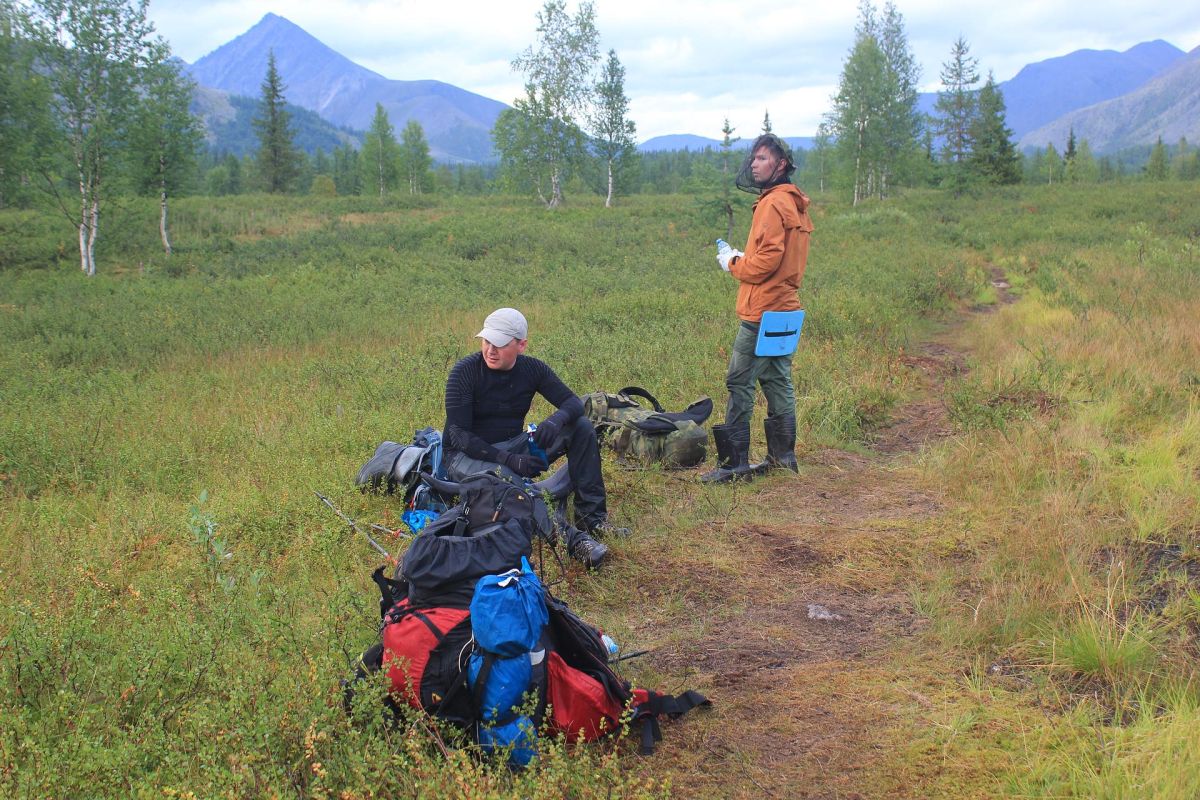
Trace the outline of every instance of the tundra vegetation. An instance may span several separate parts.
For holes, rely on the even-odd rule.
[[[556,592],[630,648],[653,651],[622,666],[634,683],[671,690],[698,687],[717,704],[666,728],[658,755],[640,760],[625,740],[575,748],[548,744],[538,767],[516,775],[453,747],[420,717],[388,728],[370,698],[347,718],[338,683],[376,634],[375,554],[314,499],[320,489],[356,518],[397,524],[396,500],[357,494],[350,479],[380,441],[441,423],[443,378],[491,307],[513,303],[532,319],[531,352],[553,363],[577,392],[643,384],[674,408],[707,393],[721,399],[734,289],[712,260],[715,219],[690,196],[633,197],[609,209],[598,196],[549,214],[524,200],[397,194],[328,199],[274,195],[175,200],[172,256],[162,251],[153,198],[136,199],[110,214],[91,279],[73,269],[73,234],[45,211],[0,211],[0,771],[3,796],[506,796],[645,796],[856,791],[864,796],[1193,796],[1200,780],[1195,664],[1200,626],[1200,388],[1198,327],[1200,198],[1194,181],[1105,187],[1067,185],[1012,187],[957,198],[934,189],[859,204],[814,192],[817,233],[803,295],[809,316],[796,364],[802,471],[727,489],[701,489],[690,473],[624,470],[606,461],[614,511],[637,531],[598,574],[542,565]],[[905,619],[852,654],[835,649],[849,627],[820,629],[832,652],[802,661],[772,643],[802,622],[803,612],[746,632],[801,582],[846,599],[875,598],[878,618]],[[884,459],[876,441],[923,390],[912,361],[929,340],[961,353],[962,366],[935,388],[947,430],[911,453]],[[870,463],[852,519],[825,507],[841,463]],[[906,487],[923,513],[889,518],[872,480]],[[829,607],[872,631],[870,614]],[[796,763],[762,769],[785,746]]]

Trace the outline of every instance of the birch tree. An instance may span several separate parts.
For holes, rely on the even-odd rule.
[[[422,127],[417,120],[410,118],[402,132],[400,148],[400,158],[401,170],[408,183],[410,194],[419,194],[431,188],[433,180],[430,170],[432,163],[429,146]]]
[[[524,74],[526,79],[526,96],[514,102],[514,110],[526,120],[505,119],[507,130],[495,137],[498,149],[513,140],[525,146],[511,154],[501,150],[501,159],[529,158],[522,166],[524,170],[536,169],[540,175],[534,183],[540,187],[543,172],[548,183],[548,198],[540,193],[549,209],[557,208],[563,201],[563,181],[572,163],[582,158],[586,149],[586,139],[582,131],[582,122],[592,102],[592,75],[600,58],[594,9],[591,2],[583,2],[574,16],[567,14],[565,0],[548,0],[538,15],[537,42],[512,62],[513,69]]]
[[[96,274],[95,249],[103,205],[111,185],[109,169],[128,132],[127,125],[139,100],[138,93],[146,70],[168,51],[147,19],[148,0],[35,0],[29,5],[28,34],[38,44],[39,56],[50,91],[52,111],[61,128],[63,149],[79,195],[75,212],[70,212],[66,199],[59,195],[57,176],[45,171],[42,178],[78,231],[81,270],[87,277]]]
[[[396,185],[399,175],[400,149],[395,137],[394,129],[382,104],[377,103],[374,117],[371,125],[364,138],[364,142],[360,155],[359,163],[363,173],[363,185],[374,187],[381,198]]]
[[[636,156],[635,141],[636,127],[634,122],[628,118],[628,100],[624,91],[625,71],[614,50],[609,50],[607,61],[595,89],[596,103],[591,126],[597,149],[607,168],[607,190],[605,208],[612,206],[618,179],[623,171]]]
[[[189,110],[194,84],[182,74],[177,64],[165,58],[158,58],[146,73],[143,93],[138,107],[130,141],[134,175],[141,191],[157,193],[160,203],[159,227],[162,244],[168,256],[173,252],[169,230],[169,198],[175,196],[186,184],[195,170],[196,154],[202,138],[200,123]]]

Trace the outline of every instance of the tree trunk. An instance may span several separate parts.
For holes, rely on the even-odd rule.
[[[87,185],[85,180],[81,157],[77,156],[77,164],[81,205],[78,228],[79,240],[79,249],[81,261],[81,270],[86,275],[91,275],[88,253],[87,241],[88,219]]]
[[[727,199],[724,204],[724,208],[727,220],[727,226],[725,239],[727,241],[732,238],[732,231],[734,223],[734,210],[732,205]]]
[[[172,255],[173,251],[169,237],[168,226],[168,196],[165,181],[161,188],[161,195],[160,234],[164,248],[167,255]]]
[[[94,276],[95,272],[94,245],[97,237],[100,208],[99,200],[93,195],[91,203],[90,228],[88,233],[87,250],[87,261],[89,269],[87,273],[89,277]]]
[[[561,189],[560,176],[558,168],[554,167],[551,171],[551,195],[547,207],[551,209],[555,209],[561,205],[563,199]]]
[[[613,163],[612,159],[610,158],[607,163],[608,170],[607,193],[605,204],[605,208],[610,208],[612,204],[614,192],[614,186]]]

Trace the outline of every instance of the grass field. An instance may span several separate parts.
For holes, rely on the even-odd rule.
[[[1195,797],[1200,699],[1193,679],[1200,627],[1200,254],[1200,188],[1188,183],[1108,187],[1024,187],[973,199],[921,193],[856,209],[816,197],[816,234],[802,298],[809,313],[796,369],[802,474],[703,491],[692,473],[630,472],[606,461],[613,516],[636,530],[600,573],[547,574],[559,596],[647,657],[627,663],[627,678],[670,691],[698,687],[717,704],[669,726],[659,755],[639,760],[628,743],[547,749],[537,770],[515,775],[456,750],[445,757],[421,721],[399,731],[342,714],[338,681],[376,635],[375,554],[315,501],[317,489],[359,518],[395,522],[394,500],[357,494],[351,479],[378,443],[441,424],[444,377],[492,308],[514,304],[531,319],[530,353],[548,361],[577,393],[641,384],[676,409],[707,393],[721,405],[735,289],[711,256],[719,226],[689,197],[636,197],[608,211],[592,200],[551,214],[514,199],[423,201],[249,197],[181,200],[174,213],[174,257],[157,252],[154,209],[132,205],[105,223],[93,280],[73,266],[72,231],[35,212],[0,212],[0,795],[19,797],[693,796],[882,796]],[[937,410],[940,434],[890,453],[879,438],[922,408]],[[840,627],[798,622],[814,597],[849,621]],[[916,367],[933,352],[956,367],[933,379]]]

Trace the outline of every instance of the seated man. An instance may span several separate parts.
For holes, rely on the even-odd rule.
[[[528,342],[526,318],[514,308],[500,308],[489,315],[477,336],[481,342],[481,351],[461,359],[451,368],[446,387],[445,465],[450,478],[457,480],[474,473],[496,471],[518,480],[531,480],[564,454],[574,495],[575,528],[568,526],[567,552],[590,567],[599,566],[609,549],[592,536],[627,531],[613,528],[607,520],[606,496],[595,429],[583,415],[583,403],[543,361],[524,355]],[[523,426],[536,392],[558,408],[535,429],[532,440],[545,456],[530,447],[530,437]]]

